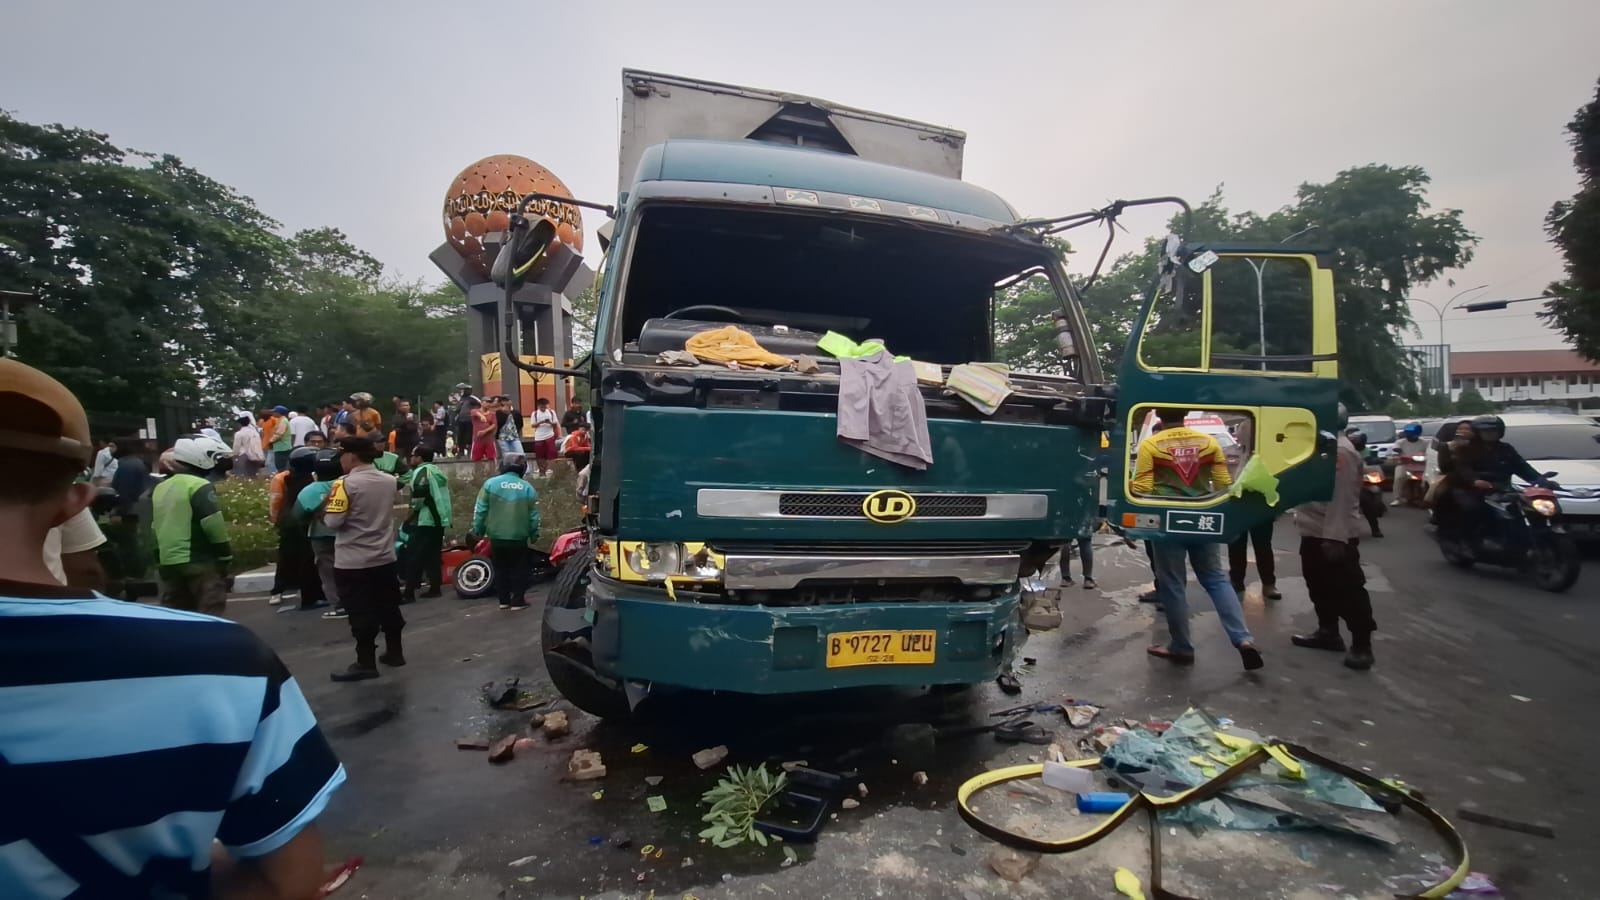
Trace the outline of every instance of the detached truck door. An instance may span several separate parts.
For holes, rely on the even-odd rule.
[[[1333,277],[1316,254],[1280,248],[1256,249],[1214,244],[1185,246],[1167,261],[1160,287],[1142,312],[1119,370],[1118,419],[1113,431],[1108,494],[1109,519],[1135,538],[1225,542],[1301,503],[1329,499],[1333,477],[1333,436],[1336,426],[1339,387]],[[1245,477],[1238,497],[1212,479],[1209,461],[1190,457],[1190,448],[1181,448],[1154,491],[1137,491],[1133,483],[1140,440],[1155,431],[1160,409],[1180,409],[1189,419],[1221,420],[1235,440],[1222,442],[1231,483]]]

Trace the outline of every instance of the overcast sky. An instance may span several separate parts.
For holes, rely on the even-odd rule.
[[[171,153],[250,196],[289,229],[336,225],[398,275],[440,280],[425,256],[442,240],[440,209],[445,189],[460,168],[490,153],[517,153],[548,165],[580,198],[614,200],[620,71],[625,66],[802,93],[965,130],[967,179],[999,192],[1027,216],[1077,211],[1119,197],[1178,194],[1199,202],[1220,182],[1232,208],[1267,211],[1289,202],[1296,186],[1363,163],[1419,164],[1433,176],[1432,204],[1458,208],[1482,240],[1472,265],[1417,293],[1440,304],[1464,287],[1491,285],[1471,298],[1536,296],[1561,268],[1540,227],[1551,202],[1572,195],[1576,182],[1563,129],[1600,77],[1600,4],[1593,0],[1233,2],[806,2],[445,2],[281,0],[272,3],[7,0],[0,12],[0,105],[28,121],[60,121],[106,132],[121,146]],[[1445,335],[1458,350],[1558,346],[1525,303],[1497,313],[1450,315]],[[1417,306],[1428,342],[1438,338],[1434,313]],[[1153,215],[1127,221],[1136,232],[1161,227]]]

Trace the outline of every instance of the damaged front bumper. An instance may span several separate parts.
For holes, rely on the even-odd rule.
[[[590,583],[591,647],[596,671],[604,677],[655,686],[765,694],[794,693],[863,686],[912,686],[975,683],[990,680],[1010,665],[1023,633],[1018,611],[1020,592],[1014,584],[992,600],[952,603],[890,602],[782,607],[728,604],[720,596],[696,594],[679,588],[673,601],[664,590],[595,576]],[[934,662],[828,667],[826,653],[829,635],[878,631],[895,632],[934,631]]]

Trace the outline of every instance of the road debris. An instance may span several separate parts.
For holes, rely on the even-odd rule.
[[[499,764],[507,762],[513,759],[515,754],[515,745],[519,738],[513,735],[501,739],[493,744],[488,750],[488,761],[493,764]]]
[[[663,776],[654,775],[652,776],[647,776],[643,779],[647,786],[654,787],[662,783],[663,779]]]
[[[596,751],[580,749],[574,752],[569,760],[568,767],[568,777],[575,781],[592,780],[605,777],[607,770],[600,753]]]
[[[1094,785],[1094,777],[1089,769],[1046,760],[1043,765],[1042,782],[1049,787],[1077,794],[1091,792]]]
[[[700,770],[706,770],[722,762],[727,756],[729,752],[727,745],[720,745],[698,751],[692,755],[693,762]]]
[[[646,798],[647,807],[651,813],[660,813],[666,811],[668,807],[666,799],[662,796],[658,795],[653,795]]]
[[[798,861],[798,854],[791,846],[785,845],[783,848],[784,861],[780,864],[780,868],[786,868],[794,864]]]
[[[637,743],[631,747],[631,752],[635,754],[640,754],[645,752],[648,750],[648,746],[642,743]]]
[[[860,805],[859,801],[853,798],[846,797],[841,802],[841,808],[846,810],[857,809]]]
[[[512,861],[508,864],[511,867],[520,867],[525,865],[538,859],[537,855],[528,855]]]
[[[570,732],[570,725],[566,713],[562,711],[554,711],[544,715],[542,722],[542,729],[545,735],[550,738],[565,736]]]
[[[520,679],[512,679],[505,687],[497,692],[493,681],[482,686],[484,699],[493,709],[519,711],[528,711],[547,704],[550,700],[520,689],[519,684]]]
[[[1021,693],[1022,688],[1019,676],[1015,671],[1008,671],[997,676],[996,681],[997,686],[1007,695],[1016,695]]]
[[[926,785],[928,782],[928,775],[923,771],[913,772],[912,779],[913,784],[919,787]]]
[[[1471,806],[1464,805],[1457,808],[1457,814],[1463,820],[1490,827],[1553,839],[1556,835],[1553,827],[1546,823],[1523,821],[1485,813]]]
[[[342,887],[364,863],[363,857],[353,857],[348,859],[331,873],[320,889],[319,895],[324,897]]]
[[[783,770],[787,772],[791,772],[798,768],[810,766],[807,760],[784,761],[780,765]]]
[[[488,741],[480,738],[458,738],[455,743],[458,750],[481,751],[485,751],[489,749],[490,745]]]
[[[514,744],[514,751],[519,752],[529,750],[537,746],[537,741],[529,737],[521,737],[516,740]]]
[[[1090,704],[1080,704],[1076,705],[1064,705],[1063,710],[1069,723],[1072,727],[1079,728],[1085,727],[1090,724],[1097,715],[1102,711],[1102,707]]]
[[[1002,846],[995,846],[988,855],[987,862],[990,868],[1001,878],[1013,882],[1019,882],[1039,866],[1042,857],[1038,853],[1024,852]]]
[[[1125,806],[1133,799],[1130,794],[1119,792],[1086,792],[1076,794],[1076,807],[1080,813],[1113,813]]]
[[[529,725],[530,729],[536,731],[540,729],[545,719],[545,714],[536,714],[529,718]]]
[[[1134,900],[1145,900],[1140,879],[1130,870],[1124,867],[1120,867],[1115,870],[1114,877],[1114,885],[1118,892]]]
[[[867,785],[864,783],[858,783],[857,787],[857,791],[861,798],[865,798],[868,796],[869,792]]]

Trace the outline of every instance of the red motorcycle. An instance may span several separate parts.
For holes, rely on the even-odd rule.
[[[466,600],[491,595],[495,589],[495,569],[490,552],[490,541],[483,537],[471,548],[458,544],[445,548],[442,553],[442,567],[445,583],[453,585],[458,596]],[[529,584],[537,584],[554,578],[563,562],[588,548],[588,537],[585,529],[579,528],[564,533],[556,539],[549,554],[536,550],[530,550],[532,571]]]

